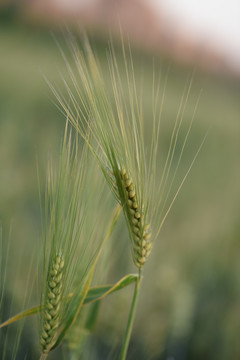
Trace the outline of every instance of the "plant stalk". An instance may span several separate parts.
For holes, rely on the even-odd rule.
[[[132,301],[129,315],[127,325],[125,331],[122,345],[120,353],[118,360],[125,360],[126,358],[127,353],[131,336],[134,319],[135,315],[137,302],[139,294],[139,291],[141,283],[142,277],[141,273],[141,269],[139,269],[139,273],[138,278],[137,278],[134,292]]]
[[[40,357],[40,360],[45,360],[47,358],[48,354],[49,353],[42,353]]]

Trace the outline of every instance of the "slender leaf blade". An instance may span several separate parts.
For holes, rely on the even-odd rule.
[[[124,288],[137,280],[138,274],[128,274],[122,278],[116,283],[114,284],[98,286],[90,288],[89,289],[85,298],[84,297],[83,305],[90,303],[96,302],[115,292],[120,290]],[[1,324],[0,323],[0,328],[7,326],[15,322],[28,317],[40,313],[43,309],[42,305],[38,305],[23,311],[17,314],[7,320]],[[71,293],[68,298],[70,299],[74,296]]]
[[[85,304],[101,300],[102,299],[108,295],[121,289],[129,285],[137,280],[138,276],[137,274],[128,274],[118,281],[116,284],[112,285],[107,285],[96,287],[90,288],[88,293],[84,301],[84,305]]]
[[[41,304],[37,306],[33,307],[23,311],[12,317],[7,320],[1,324],[0,323],[0,328],[2,328],[15,322],[30,316],[40,313],[42,310]]]

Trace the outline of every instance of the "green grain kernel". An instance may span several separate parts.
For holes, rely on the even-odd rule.
[[[137,210],[138,206],[137,202],[133,202],[132,206],[135,210],[136,208]]]
[[[135,216],[136,219],[140,219],[141,216],[139,212],[135,212],[134,216]]]
[[[57,284],[55,281],[51,281],[49,284],[49,285],[51,288],[55,288]]]
[[[135,196],[135,191],[133,190],[129,192],[129,197],[132,198]]]
[[[151,237],[151,232],[147,234],[144,234],[144,238],[146,241],[150,239]]]
[[[133,206],[133,202],[130,200],[128,200],[128,204],[131,209]]]
[[[131,181],[132,180],[128,179],[125,181],[125,185],[127,188],[131,186],[129,185],[132,185]]]

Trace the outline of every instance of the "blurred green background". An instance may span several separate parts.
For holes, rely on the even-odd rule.
[[[240,168],[239,164],[240,142],[240,79],[204,72],[196,68],[184,120],[185,127],[193,113],[197,98],[201,95],[188,145],[178,173],[179,181],[185,173],[207,131],[208,137],[164,226],[144,271],[144,278],[128,359],[224,360],[240,358],[239,332],[240,328],[240,227],[239,223],[240,203]],[[37,256],[40,252],[41,232],[37,174],[37,161],[41,180],[40,191],[43,192],[49,154],[57,159],[65,121],[64,117],[56,106],[54,96],[43,78],[43,74],[52,82],[63,87],[59,74],[66,70],[55,41],[46,27],[28,25],[4,14],[0,21],[0,219],[3,229],[3,241],[11,239],[10,260],[6,269],[8,281],[2,311],[2,319],[19,311],[26,291],[26,279],[31,271],[29,305],[38,304],[39,287],[35,280],[37,276]],[[118,352],[127,318],[132,287],[110,297],[103,302],[96,328],[88,344],[85,359],[114,359]],[[155,55],[155,67],[162,72],[164,78],[168,75],[162,119],[163,132],[162,151],[166,151],[186,81],[193,68],[180,65],[165,56]],[[112,249],[112,262],[108,281],[116,281],[128,271],[136,271],[131,264],[131,257],[126,235],[126,242],[118,244],[123,236],[120,226],[116,229],[112,243],[116,243]],[[145,92],[144,107],[146,115],[151,113],[152,55],[132,45],[136,74],[140,74],[144,63]],[[26,351],[28,360],[39,357],[37,321],[27,319],[19,347],[17,359],[23,359]],[[92,35],[93,46],[107,72],[106,58],[107,38]],[[54,34],[64,49],[65,43],[62,34],[55,29]],[[8,332],[12,342],[16,334],[13,326]],[[63,355],[58,351],[48,359],[60,359]],[[4,355],[6,359],[11,359],[10,351]]]

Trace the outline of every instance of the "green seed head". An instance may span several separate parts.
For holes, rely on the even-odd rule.
[[[49,275],[47,283],[48,290],[46,293],[46,298],[44,315],[42,324],[42,328],[40,340],[40,344],[43,352],[47,352],[51,350],[50,346],[54,336],[59,326],[59,317],[61,308],[62,292],[62,281],[63,275],[64,261],[62,255],[57,254],[50,267],[49,271]]]
[[[151,236],[150,228],[150,224],[145,223],[143,209],[142,212],[137,199],[137,196],[134,185],[129,175],[125,169],[120,172],[120,176],[122,180],[122,186],[125,192],[126,200],[126,205],[124,209],[127,215],[127,219],[129,220],[129,227],[131,232],[131,236],[133,240],[133,259],[137,267],[141,268],[145,264],[146,260],[150,253],[151,249],[151,244],[150,240]]]

